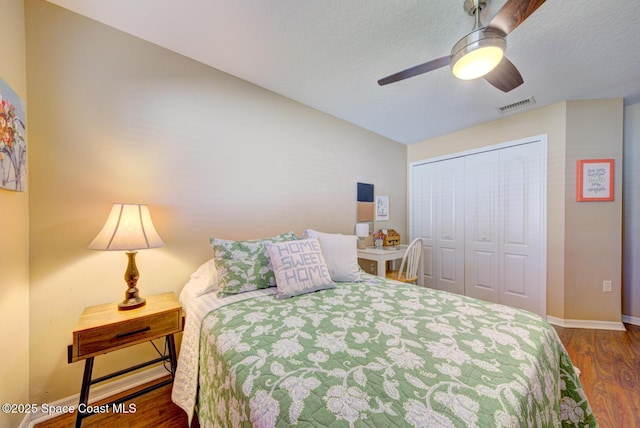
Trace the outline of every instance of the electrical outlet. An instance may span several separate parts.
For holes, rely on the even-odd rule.
[[[603,283],[603,292],[612,292],[612,281],[610,280],[604,280]]]

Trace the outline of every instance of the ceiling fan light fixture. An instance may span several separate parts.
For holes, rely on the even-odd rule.
[[[506,47],[506,40],[504,34],[489,28],[482,28],[472,32],[456,43],[451,53],[451,67],[454,75],[461,80],[471,80],[484,76],[495,68],[503,58]]]

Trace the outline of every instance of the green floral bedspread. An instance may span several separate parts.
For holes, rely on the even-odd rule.
[[[398,283],[389,284],[380,278],[369,278],[365,283],[342,283],[336,288],[282,300],[268,296],[237,302],[213,311],[203,321],[200,349],[200,379],[198,413],[201,426],[244,426],[267,427],[309,426],[502,427],[596,426],[596,422],[569,357],[551,325],[534,314],[461,296]]]

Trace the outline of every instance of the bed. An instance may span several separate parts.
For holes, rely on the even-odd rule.
[[[597,426],[575,370],[555,331],[545,320],[531,313],[458,295],[398,282],[358,272],[358,281],[332,281],[335,285],[278,299],[278,287],[268,287],[224,296],[217,291],[198,294],[184,291],[181,296],[187,316],[172,398],[191,417],[196,406],[200,426],[244,426],[267,427],[309,426],[355,427],[359,426],[470,427]]]

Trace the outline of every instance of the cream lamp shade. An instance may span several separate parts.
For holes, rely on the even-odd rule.
[[[128,258],[128,265],[125,274],[125,280],[129,287],[125,295],[125,300],[118,305],[119,309],[132,309],[142,306],[146,303],[145,299],[139,296],[139,291],[136,286],[139,275],[135,262],[136,250],[162,247],[164,243],[156,231],[151,218],[148,206],[140,204],[129,204],[115,203],[102,229],[89,245],[88,249],[114,251],[126,251]]]
[[[369,223],[357,223],[356,226],[356,235],[360,238],[364,238],[368,236],[369,236]]]
[[[129,204],[115,203],[102,229],[90,244],[88,248],[96,250],[120,250],[131,251],[135,250],[162,247],[164,243],[156,231],[151,218],[148,206],[139,204]]]
[[[369,230],[370,232],[370,223],[362,222],[358,222],[360,223],[356,223],[355,233],[358,238],[358,247],[362,249],[366,247],[366,243],[365,239],[370,235]]]

